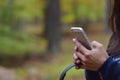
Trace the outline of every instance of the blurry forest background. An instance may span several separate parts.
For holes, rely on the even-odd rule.
[[[88,35],[91,41],[96,40],[104,44],[106,49],[106,46],[108,42],[110,34],[105,34],[110,32],[107,23],[110,11],[110,1],[108,0],[87,0],[89,1],[83,0],[0,0],[0,67],[0,80],[54,80],[58,80],[60,74],[65,67],[72,63],[73,63],[73,58],[72,58],[74,46],[72,42],[72,35],[69,29],[73,26],[80,26],[84,28]],[[66,80],[68,79],[77,80],[84,80],[84,75],[83,70],[79,70],[77,71],[73,68],[68,75]],[[5,75],[10,75],[6,77]]]

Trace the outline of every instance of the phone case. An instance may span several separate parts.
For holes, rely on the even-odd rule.
[[[74,38],[75,38],[84,46],[88,49],[91,50],[92,48],[92,47],[88,38],[86,34],[82,28],[80,27],[72,27],[71,30],[73,34]]]

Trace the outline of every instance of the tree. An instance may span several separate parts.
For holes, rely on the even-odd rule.
[[[74,26],[81,26],[86,30],[87,30],[89,22],[89,20],[85,15],[84,18],[81,19],[79,16],[80,16],[79,12],[80,8],[79,10],[79,4],[80,4],[78,0],[73,0],[72,7],[73,5],[73,9],[72,9],[74,13],[75,21],[74,22]],[[86,4],[86,6],[87,6],[87,5]],[[86,11],[87,11],[87,10],[86,9]]]
[[[53,53],[59,51],[60,51],[61,47],[60,44],[61,46],[62,32],[61,21],[60,17],[61,19],[60,8],[60,2],[59,1],[61,0],[49,0],[48,5],[45,12],[45,34],[48,42],[47,49],[49,51]]]

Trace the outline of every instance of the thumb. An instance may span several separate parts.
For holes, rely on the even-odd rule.
[[[93,48],[102,48],[104,46],[102,44],[96,41],[92,41],[91,46],[92,44]]]

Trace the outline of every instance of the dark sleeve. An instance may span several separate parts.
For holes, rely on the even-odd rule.
[[[120,59],[119,61],[120,58],[117,59],[119,60],[115,60],[111,57],[109,57],[102,66],[99,70],[99,71],[102,75],[105,80],[120,80]]]
[[[100,80],[100,77],[98,72],[96,71],[94,71],[86,70],[85,73],[86,80]]]

